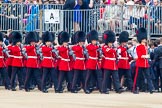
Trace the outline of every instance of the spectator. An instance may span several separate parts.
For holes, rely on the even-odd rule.
[[[29,15],[27,19],[27,23],[26,30],[29,31],[33,31],[37,29],[38,29],[38,20],[39,8],[37,0],[34,0],[30,3],[32,3],[29,8]]]
[[[136,12],[134,8],[134,2],[132,1],[128,1],[126,4],[126,8],[124,8],[123,21],[123,27],[126,28],[128,27],[128,23],[130,19],[130,17],[134,17],[134,16]]]
[[[82,16],[82,12],[80,11],[80,7],[82,4],[82,0],[76,0],[76,4],[74,8],[75,12],[74,10],[74,32],[78,31],[79,29],[80,31],[80,27],[79,24],[81,24]]]
[[[135,6],[136,10],[136,13],[133,14],[135,14],[133,18],[133,16],[130,17],[129,23],[131,26],[131,28],[134,28],[134,25],[133,24],[137,25],[137,28],[141,27],[142,23],[143,24],[145,13],[145,9],[143,5],[142,7],[142,1],[140,0],[136,0],[135,3],[136,8]]]

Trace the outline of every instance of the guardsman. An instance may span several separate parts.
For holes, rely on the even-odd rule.
[[[89,88],[90,79],[92,75],[96,76],[94,78],[96,79],[99,90],[100,91],[101,91],[102,75],[101,71],[100,70],[101,67],[99,63],[99,52],[100,48],[97,44],[98,40],[98,32],[95,30],[91,30],[88,36],[89,39],[87,40],[91,42],[89,43],[91,44],[87,45],[86,50],[87,48],[88,52],[89,57],[86,64],[87,71],[86,73],[85,84],[84,91],[87,95],[88,94],[91,92]]]
[[[76,93],[78,92],[76,86],[76,85],[79,79],[82,83],[83,88],[84,86],[84,76],[86,68],[85,63],[85,53],[87,53],[84,48],[85,38],[85,33],[82,31],[78,31],[76,35],[75,34],[75,39],[77,44],[72,47],[72,51],[73,50],[76,57],[76,61],[75,59],[73,66],[74,72],[72,86],[71,91],[72,93]]]
[[[50,74],[50,76],[54,84],[55,86],[56,84],[54,83],[58,83],[54,81],[56,80],[55,79],[58,77],[55,75],[55,71],[54,67],[55,68],[54,64],[54,60],[53,49],[52,43],[53,41],[53,37],[51,32],[45,31],[47,32],[44,32],[42,36],[42,40],[44,45],[41,47],[42,54],[43,60],[42,58],[41,66],[43,71],[42,80],[41,88],[43,93],[48,93],[46,86],[47,78],[48,78],[48,74]]]
[[[118,71],[117,60],[117,55],[116,51],[113,47],[113,43],[115,42],[115,33],[112,31],[105,31],[104,34],[105,45],[102,48],[104,59],[103,67],[104,71],[103,73],[102,88],[102,93],[107,94],[109,94],[109,91],[107,90],[107,86],[110,81],[111,77],[112,76],[114,87],[117,93],[121,93],[122,91],[122,89],[120,85],[118,72],[117,69]]]
[[[11,47],[12,57],[13,57],[12,62],[12,68],[11,83],[11,87],[12,91],[16,91],[15,87],[15,83],[16,75],[18,76],[19,85],[19,89],[22,90],[24,86],[23,78],[22,73],[23,65],[24,67],[23,62],[22,49],[20,48],[21,44],[22,38],[21,34],[19,32],[15,32],[15,31],[11,33],[12,37],[12,44],[13,46]]]
[[[26,67],[26,71],[25,86],[25,91],[28,92],[30,91],[30,83],[32,79],[33,78],[34,78],[38,86],[38,89],[41,90],[41,76],[39,71],[39,67],[37,54],[36,49],[36,39],[37,41],[36,33],[34,32],[29,32],[26,37],[25,39],[27,43],[27,44],[24,48],[27,54]]]
[[[7,48],[4,44],[3,41],[3,37],[4,37],[3,33],[0,32],[0,73],[3,78],[5,83],[5,88],[9,90],[10,90],[10,81],[8,75],[6,71],[6,65],[5,60],[6,56],[7,56],[9,55],[5,55],[6,50],[7,52]]]
[[[129,36],[129,33],[126,31],[124,31],[120,33],[119,37],[119,41],[120,45],[117,50],[118,58],[119,59],[118,62],[118,66],[119,80],[121,83],[122,85],[122,81],[121,80],[123,76],[127,78],[126,79],[128,86],[128,90],[132,91],[133,86],[133,82],[132,77],[130,70],[130,66],[129,62],[131,57],[129,55],[127,51],[128,50],[127,45],[128,40]]]
[[[70,88],[69,89],[71,88],[72,80],[72,75],[70,63],[70,54],[71,56],[68,44],[69,40],[70,37],[68,33],[63,31],[64,32],[61,32],[58,36],[58,40],[59,46],[57,48],[59,55],[59,60],[58,65],[59,73],[58,84],[57,88],[56,93],[62,93],[63,91],[62,87],[62,83],[64,80],[65,79],[66,79],[68,83]]]
[[[139,28],[138,32],[137,33],[137,39],[140,44],[138,45],[136,49],[137,55],[138,59],[137,57],[136,64],[136,71],[134,80],[133,91],[136,95],[137,94],[139,93],[139,89],[140,77],[141,75],[145,75],[143,76],[145,77],[147,81],[148,87],[150,93],[153,93],[154,87],[150,76],[149,67],[148,58],[149,60],[148,49],[146,43],[147,45],[147,30],[144,28]]]

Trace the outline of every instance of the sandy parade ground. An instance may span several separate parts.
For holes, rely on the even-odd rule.
[[[101,94],[98,92],[97,91],[92,93],[93,94],[84,94],[83,91],[81,91],[77,94],[73,94],[65,91],[64,93],[58,94],[54,93],[53,89],[51,89],[50,88],[49,93],[43,93],[35,89],[34,91],[28,92],[23,91],[25,90],[19,91],[21,90],[13,91],[8,91],[1,87],[0,90],[0,108],[162,108],[162,93],[155,93],[153,94],[147,93],[133,94],[129,92],[125,92],[121,94],[118,94],[114,92],[110,92],[110,94]]]

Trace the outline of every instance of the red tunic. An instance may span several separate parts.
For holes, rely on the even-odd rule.
[[[72,51],[73,50],[76,57],[76,61],[75,59],[73,66],[73,69],[80,70],[86,70],[85,64],[85,60],[83,47],[79,46],[80,45],[76,45],[72,47]]]
[[[10,58],[9,56],[6,60],[6,66],[12,66],[12,62],[13,58],[12,55],[13,57],[12,50],[12,45],[8,45],[7,49],[8,47]]]
[[[31,45],[29,45],[25,46],[25,47],[28,58],[26,61],[26,67],[31,68],[38,68],[39,67],[38,60],[38,59],[35,46]]]
[[[53,62],[54,58],[53,60],[52,48],[45,45],[44,44],[41,48],[43,57],[43,59],[41,63],[41,66],[47,68],[54,68],[54,60]]]
[[[56,49],[58,49],[60,58],[58,62],[58,67],[60,71],[70,71],[71,70],[70,65],[70,60],[69,53],[69,49],[68,48],[63,46],[60,46]]]
[[[123,47],[124,46],[119,46],[117,50],[118,54],[119,61],[118,62],[118,68],[123,69],[130,69],[129,58],[130,58],[128,52],[127,53],[127,48]]]
[[[0,68],[2,68],[6,66],[4,59],[4,56],[3,49],[0,45]]]
[[[12,66],[19,67],[23,67],[24,66],[23,63],[23,58],[20,47],[15,45],[16,46],[13,46],[11,50],[12,50],[13,58],[12,62]]]
[[[137,57],[136,64],[136,66],[139,67],[148,68],[149,66],[148,59],[142,58],[140,57],[143,55],[147,55],[148,53],[147,54],[148,50],[147,52],[147,47],[143,45],[139,44],[141,45],[138,45],[136,49],[137,55],[138,59]]]
[[[104,69],[113,70],[117,70],[118,68],[117,69],[116,59],[117,57],[116,50],[115,50],[112,48],[108,46],[104,46],[102,49],[104,57],[104,62],[103,67]]]
[[[100,66],[98,62],[99,61],[98,58],[98,53],[97,49],[100,48],[96,45],[90,44],[85,48],[87,48],[89,56],[88,60],[87,61],[86,68],[89,69],[93,70],[100,69]]]

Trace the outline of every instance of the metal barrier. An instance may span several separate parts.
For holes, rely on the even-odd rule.
[[[155,7],[150,7],[133,5],[129,6],[125,5],[96,5],[93,9],[83,10],[63,10],[63,5],[48,5],[44,4],[44,5],[22,4],[1,4],[0,11],[0,30],[2,31],[6,31],[10,29],[17,31],[24,32],[35,31],[42,32],[46,31],[59,32],[63,30],[67,31],[71,34],[72,34],[76,31],[81,30],[85,31],[86,33],[90,31],[91,29],[95,29],[99,31],[100,35],[101,34],[106,30],[112,30],[117,33],[119,33],[124,30],[128,31],[129,32],[131,36],[135,34],[136,30],[140,27],[144,27],[147,28],[148,32],[148,36],[153,35],[162,35],[162,7],[157,6]],[[50,19],[46,17],[51,17]],[[48,12],[49,14],[46,13]]]

